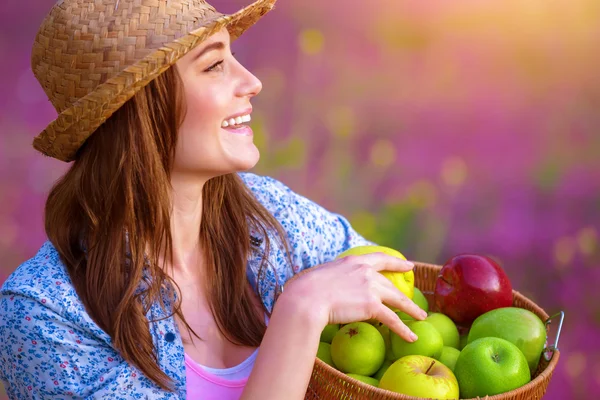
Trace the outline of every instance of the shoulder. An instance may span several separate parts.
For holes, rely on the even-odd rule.
[[[290,188],[280,181],[268,176],[263,176],[252,173],[244,172],[246,173],[239,173],[240,178],[257,199],[263,205],[272,212],[277,210],[292,200],[294,193]]]
[[[242,179],[260,202],[266,207],[282,225],[286,231],[304,229],[319,229],[337,228],[339,224],[339,219],[340,215],[325,208],[303,195],[293,191],[290,187],[280,181],[268,176],[262,176],[254,174],[246,173],[241,175]]]
[[[9,276],[0,289],[0,311],[5,318],[17,319],[23,314],[33,311],[41,311],[54,313],[70,323],[74,326],[82,328],[104,341],[110,340],[107,334],[100,329],[87,313],[74,287],[64,264],[61,260],[58,252],[50,241],[46,241],[41,247],[35,256],[24,262]],[[10,301],[16,297],[20,301]]]
[[[26,261],[17,268],[6,280],[0,290],[0,294],[18,294],[40,300],[45,299],[61,299],[70,298],[76,295],[65,267],[60,258],[59,254],[50,241],[46,241],[41,247],[35,256]]]

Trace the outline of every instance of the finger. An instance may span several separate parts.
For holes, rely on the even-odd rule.
[[[395,307],[418,320],[423,320],[427,317],[427,313],[423,310],[403,293],[399,290],[386,278],[382,275],[379,274],[383,279],[376,277],[378,284],[380,284],[380,294],[382,302],[392,307]]]
[[[367,264],[377,271],[381,271],[406,272],[412,270],[415,265],[411,262],[398,257],[393,256],[380,252],[354,256],[347,256],[342,259],[353,264]]]
[[[415,342],[418,338],[402,321],[391,309],[382,304],[376,316],[377,320],[385,325],[392,331],[408,342]]]

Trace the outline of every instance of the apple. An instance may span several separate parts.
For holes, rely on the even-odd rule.
[[[522,308],[512,307],[506,307],[490,311],[478,317],[472,324],[468,337],[469,343],[480,338],[492,336],[501,338],[507,340],[517,346],[524,355],[528,363],[530,372],[533,376],[537,368],[547,337],[545,325],[537,315],[530,311]]]
[[[322,342],[331,343],[332,340],[335,335],[340,328],[340,324],[327,324],[323,330],[320,337],[320,341]]]
[[[366,383],[373,386],[378,387],[379,383],[379,382],[380,381],[375,378],[368,376],[367,376],[356,374],[349,373],[345,375],[347,375],[364,383]]]
[[[323,342],[319,342],[317,354],[317,358],[321,359],[322,361],[335,368],[335,364],[333,362],[331,355],[331,346],[329,343]]]
[[[409,298],[412,299],[414,295],[414,274],[413,270],[405,272],[400,272],[382,271],[381,273],[394,284],[394,286]],[[361,255],[379,252],[394,256],[406,260],[405,256],[397,250],[385,246],[367,245],[353,247],[338,255],[337,258],[341,258],[352,255]]]
[[[385,358],[385,346],[384,339],[376,328],[371,324],[364,322],[354,322],[343,326],[335,335],[331,344],[331,355],[333,362],[338,370],[345,373],[351,373],[368,376],[374,374],[381,366]]]
[[[386,355],[385,359],[388,360],[392,360],[392,361],[396,359],[392,351],[391,344],[390,336],[390,332],[389,328],[385,325],[379,322],[373,326],[375,326],[382,336],[384,340],[386,351]]]
[[[430,313],[425,320],[434,326],[442,336],[444,346],[448,346],[456,348],[460,347],[459,346],[459,333],[457,328],[454,322],[447,316],[443,314],[439,313]]]
[[[451,370],[454,371],[455,365],[459,355],[461,351],[454,347],[444,346],[438,360],[445,365]]]
[[[443,265],[435,282],[434,295],[434,301],[437,308],[440,312],[450,317],[456,324],[469,325],[480,315],[488,311],[498,308],[511,306],[513,302],[513,296],[511,283],[503,269],[492,259],[483,255],[461,254],[451,258]]]
[[[395,360],[390,360],[386,359],[383,363],[379,370],[373,375],[371,376],[374,378],[378,380],[380,380],[389,367],[390,366],[391,366],[394,361]]]
[[[419,337],[415,342],[408,342],[399,336],[394,332],[390,330],[390,339],[393,353],[396,359],[409,355],[422,355],[434,358],[438,358],[442,350],[443,345],[443,339],[441,335],[433,325],[425,321],[404,321],[408,328]]]
[[[429,311],[429,306],[428,301],[423,294],[421,290],[414,286],[414,294],[412,299],[414,303],[418,305],[421,309],[427,312]],[[412,316],[400,311],[395,313],[403,320],[415,320]]]
[[[496,337],[486,337],[469,342],[461,352],[456,362],[454,373],[459,385],[461,398],[471,398],[489,396],[507,392],[527,384],[531,379],[528,363],[524,355],[512,342]]]
[[[459,399],[459,386],[456,378],[450,369],[438,361],[429,357],[418,355],[410,355],[401,358],[393,363],[384,374],[379,383],[379,388],[411,396],[423,398],[446,399]]]

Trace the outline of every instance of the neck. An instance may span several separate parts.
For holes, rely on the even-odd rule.
[[[199,181],[197,178],[193,181],[190,179],[186,180],[175,176],[171,178],[172,188],[172,201],[171,230],[173,250],[172,267],[175,272],[186,274],[198,270],[198,266],[201,261],[201,251],[199,231],[202,220],[202,212],[203,208],[202,197],[202,191],[206,180]]]

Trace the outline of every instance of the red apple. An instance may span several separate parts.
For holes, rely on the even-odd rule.
[[[458,324],[468,326],[479,316],[493,309],[512,306],[513,301],[512,286],[504,270],[494,261],[486,256],[470,254],[460,254],[449,259],[442,268],[436,280],[434,292],[434,302],[439,311],[448,316]]]

